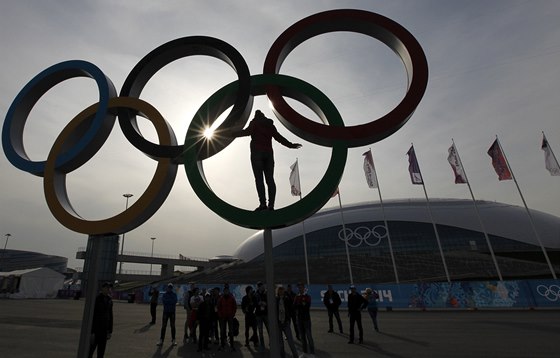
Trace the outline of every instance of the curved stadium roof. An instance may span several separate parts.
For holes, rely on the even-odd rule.
[[[533,231],[529,217],[525,208],[513,205],[479,200],[476,203],[485,228],[488,234],[502,237],[534,245],[539,245]],[[436,224],[483,232],[477,216],[472,200],[460,199],[430,199],[430,206],[433,217]],[[425,199],[410,199],[408,200],[385,200],[383,205],[387,221],[419,222],[432,223]],[[537,210],[529,210],[542,243],[547,248],[560,249],[560,218]],[[383,214],[379,203],[360,203],[343,207],[344,224],[360,223],[366,221],[383,221]],[[305,221],[305,232],[311,232],[329,227],[341,225],[341,214],[339,208],[328,208],[320,211]],[[233,256],[247,262],[263,254],[262,236],[264,232],[260,231],[247,239],[238,247]],[[302,234],[302,225],[294,225],[293,226],[272,231],[273,247],[278,246]]]

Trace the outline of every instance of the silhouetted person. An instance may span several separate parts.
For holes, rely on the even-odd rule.
[[[225,349],[226,343],[226,334],[229,339],[230,350],[235,351],[233,340],[234,334],[233,332],[234,328],[234,318],[236,313],[237,307],[236,301],[234,296],[230,292],[228,283],[223,287],[223,293],[218,300],[217,307],[217,312],[219,320],[220,326],[220,345],[219,350]]]
[[[197,352],[202,352],[203,349],[208,350],[209,348],[209,338],[211,319],[211,315],[213,314],[214,308],[211,301],[211,294],[207,292],[204,296],[203,300],[198,307],[197,314],[197,318],[199,322],[199,329],[198,348]]]
[[[103,358],[105,352],[107,340],[111,338],[113,327],[113,303],[110,294],[111,283],[106,282],[102,284],[101,290],[95,301],[92,326],[92,334],[90,344],[89,358],[93,357],[94,352],[97,348],[97,358]]]
[[[251,136],[251,141],[250,145],[251,153],[251,164],[255,179],[255,182],[259,200],[259,207],[255,210],[274,210],[276,191],[276,186],[274,180],[274,160],[272,142],[272,138],[288,148],[297,149],[301,147],[301,144],[290,142],[279,133],[273,123],[272,119],[266,117],[260,110],[256,110],[255,115],[246,129],[230,133],[234,137]],[[265,180],[268,190],[268,205],[267,207],[264,182]]]
[[[306,293],[304,283],[298,283],[298,293],[294,300],[294,309],[295,309],[302,346],[304,353],[315,354],[314,343],[312,336],[312,332],[310,312],[311,300],[311,296]]]
[[[257,284],[257,290],[255,294],[256,302],[256,308],[255,312],[257,324],[259,340],[259,351],[263,351],[265,347],[264,342],[264,332],[263,325],[266,329],[269,334],[268,321],[268,306],[266,289],[263,283],[260,280]]]
[[[162,320],[162,326],[161,330],[160,339],[157,344],[157,346],[162,346],[165,337],[167,324],[168,320],[170,322],[172,341],[173,346],[177,345],[175,338],[176,332],[175,324],[176,312],[176,305],[178,301],[177,295],[174,291],[174,287],[172,283],[169,283],[166,288],[166,292],[162,296],[163,311]]]
[[[149,293],[150,297],[150,306],[151,320],[150,324],[152,324],[152,325],[156,323],[156,313],[159,296],[159,290],[155,286],[150,289]]]
[[[291,319],[296,337],[296,339],[300,340],[299,330],[298,327],[296,318],[296,314],[295,310],[292,310],[291,313],[292,314]],[[291,284],[288,284],[286,288],[286,294],[290,299],[293,302],[296,296],[296,294],[292,289],[292,288]]]
[[[333,315],[336,319],[338,324],[339,332],[343,333],[342,323],[339,312],[339,307],[341,304],[341,299],[338,293],[334,291],[331,285],[328,285],[328,289],[325,293],[323,298],[323,302],[326,308],[327,308],[329,324],[329,328],[328,332],[331,333],[333,332]]]
[[[377,318],[378,308],[377,300],[379,297],[378,293],[370,288],[366,288],[365,298],[368,302],[367,309],[370,316],[372,320],[374,327],[374,328],[378,333],[379,331],[378,322]]]
[[[356,324],[358,328],[359,332],[359,344],[363,343],[363,329],[361,319],[361,310],[367,307],[367,301],[361,294],[357,293],[355,285],[350,285],[350,293],[348,297],[348,313],[350,320],[350,335],[348,343],[353,345],[354,341],[354,325]]]
[[[280,354],[282,358],[286,357],[284,345],[284,341],[282,338],[283,334],[285,336],[289,346],[292,353],[292,357],[299,357],[293,338],[291,330],[291,313],[293,310],[293,302],[287,294],[286,294],[283,286],[278,286],[276,293],[276,300],[278,319],[277,323],[278,323],[280,334],[279,336],[280,340],[279,344],[280,346]]]
[[[254,294],[254,290],[252,286],[247,286],[245,290],[246,294],[242,299],[241,305],[242,311],[245,316],[245,346],[249,348],[251,340],[254,344],[256,348],[258,344],[257,325],[255,312],[256,308],[256,299]],[[252,328],[253,333],[249,339],[249,332]]]

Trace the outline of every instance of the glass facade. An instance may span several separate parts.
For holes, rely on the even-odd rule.
[[[27,251],[13,250],[7,249],[9,250],[3,250],[0,254],[0,271],[5,272],[43,267],[47,267],[53,270],[61,273],[65,273],[67,266],[68,259],[64,257],[49,255]]]
[[[351,269],[354,282],[396,282],[395,273],[389,242],[390,237],[399,282],[446,281],[446,276],[442,258],[432,223],[400,221],[389,221],[389,236],[383,222],[369,222],[346,224],[346,231],[339,225],[306,233],[309,274],[312,282],[348,283]],[[482,232],[444,225],[436,225],[444,257],[451,280],[477,280],[496,279],[498,274],[485,237]],[[550,271],[539,246],[501,237],[489,235],[489,239],[496,257],[496,261],[504,279],[512,279],[536,277],[550,277]],[[275,274],[280,281],[292,282],[305,279],[305,263],[303,241],[303,234],[285,242],[273,249],[275,264]],[[559,270],[558,250],[548,250],[556,270]],[[263,254],[251,261],[254,264],[263,264]],[[347,242],[348,257],[346,251],[345,242]],[[351,264],[349,269],[347,256]]]

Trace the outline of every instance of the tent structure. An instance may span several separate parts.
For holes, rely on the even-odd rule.
[[[46,267],[18,270],[7,272],[0,272],[0,295],[10,298],[22,299],[31,298],[55,298],[58,292],[63,286],[65,275]]]

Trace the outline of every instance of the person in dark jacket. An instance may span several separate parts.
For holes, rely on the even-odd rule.
[[[160,339],[157,344],[157,346],[162,346],[165,337],[167,324],[168,320],[170,323],[172,339],[172,345],[175,346],[177,345],[175,338],[176,334],[175,322],[176,312],[176,305],[178,301],[177,295],[174,291],[174,287],[172,283],[169,283],[166,288],[166,292],[163,294],[162,299],[163,306],[162,325]]]
[[[252,286],[245,287],[246,295],[242,297],[241,307],[245,317],[245,346],[249,348],[251,340],[254,343],[255,347],[258,347],[258,342],[257,327],[255,311],[256,309],[256,299],[254,294],[254,290]],[[249,339],[249,332],[252,327],[253,334]]]
[[[250,145],[251,153],[251,163],[254,175],[260,206],[255,210],[274,210],[276,191],[276,186],[274,180],[274,162],[272,142],[272,138],[288,148],[297,149],[302,145],[298,143],[292,143],[280,135],[273,123],[272,119],[266,117],[260,110],[256,110],[255,115],[246,129],[239,131],[235,131],[228,133],[234,137],[251,136],[251,141]],[[265,180],[268,190],[268,205],[267,207],[264,182]]]
[[[338,324],[339,332],[343,333],[342,323],[339,312],[339,307],[341,304],[341,300],[340,296],[337,292],[333,290],[332,285],[328,285],[327,289],[328,288],[323,297],[323,303],[327,309],[329,322],[329,328],[328,332],[331,333],[333,332],[333,315],[336,319]]]
[[[199,304],[197,312],[197,318],[199,322],[199,329],[198,348],[197,352],[202,352],[203,349],[208,350],[209,348],[209,336],[211,324],[211,319],[213,314],[214,308],[211,301],[211,293],[206,293],[203,297],[203,301]]]
[[[282,358],[286,357],[285,356],[284,341],[282,338],[282,334],[285,336],[292,353],[292,357],[299,357],[298,353],[295,346],[291,330],[291,313],[293,310],[293,302],[288,295],[287,295],[283,286],[278,286],[276,293],[276,301],[278,318],[278,322],[280,334],[279,336],[280,340],[280,353]]]
[[[350,289],[350,293],[348,297],[348,313],[350,320],[350,335],[348,343],[353,345],[355,336],[354,335],[354,326],[356,323],[359,331],[359,344],[363,343],[363,329],[361,319],[361,310],[367,307],[368,302],[362,295],[358,293],[355,286],[351,284]]]
[[[301,340],[300,339],[299,331],[296,318],[296,314],[295,310],[292,310],[292,314],[291,319],[296,337],[297,340]],[[296,296],[296,294],[292,289],[292,288],[291,284],[288,284],[286,288],[286,293],[292,302],[293,302]]]
[[[183,298],[183,305],[186,312],[186,318],[184,328],[184,332],[183,343],[187,343],[189,340],[193,341],[197,338],[191,326],[192,319],[191,314],[192,316],[192,309],[190,301],[195,292],[197,288],[195,283],[191,281],[190,286],[188,291],[184,293]]]
[[[304,353],[314,354],[314,342],[312,337],[311,324],[310,310],[311,302],[311,296],[306,293],[304,283],[298,283],[298,293],[294,300],[294,310],[295,308],[302,346]]]
[[[267,294],[266,289],[263,283],[260,280],[257,284],[257,290],[255,294],[256,300],[256,310],[255,310],[258,332],[259,346],[259,350],[263,351],[265,347],[264,342],[264,332],[263,325],[269,333],[268,324],[268,315]]]
[[[111,338],[113,327],[113,303],[110,294],[111,283],[105,281],[102,285],[101,290],[95,301],[92,325],[90,343],[89,358],[93,357],[94,352],[97,348],[97,358],[103,358],[104,356],[107,341]]]
[[[157,306],[159,298],[159,290],[155,286],[150,289],[149,293],[150,299],[150,307],[151,319],[150,324],[153,325],[156,323],[156,318]]]

